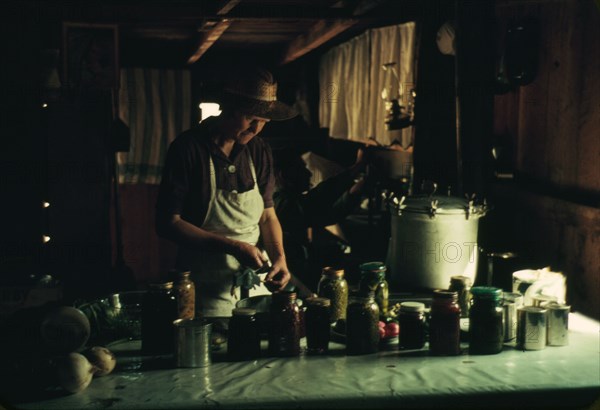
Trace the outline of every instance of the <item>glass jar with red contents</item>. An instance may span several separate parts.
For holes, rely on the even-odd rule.
[[[460,319],[461,311],[457,302],[458,298],[457,292],[437,290],[434,292],[430,315],[429,336],[429,349],[431,354],[436,355],[460,355]]]
[[[297,297],[295,292],[288,292],[283,291],[274,293],[273,292],[270,312],[271,323],[270,324],[268,346],[269,354],[277,356],[298,356],[300,353],[301,323],[300,310],[296,300]]]
[[[308,354],[320,354],[327,353],[329,347],[330,335],[330,300],[326,298],[316,297],[312,297],[305,300],[306,310],[305,319],[307,350]]]
[[[251,360],[258,358],[260,355],[260,335],[258,325],[256,318],[256,310],[249,308],[236,308],[232,310],[232,316],[229,321],[228,338],[228,357],[232,360],[236,361]]]
[[[173,291],[173,282],[150,284],[148,291],[144,294],[142,302],[141,333],[142,331],[142,350],[143,354],[154,355],[171,354],[174,350],[174,343],[175,331],[173,323],[178,317],[179,312],[176,297]]]
[[[408,301],[401,303],[398,319],[400,329],[399,344],[402,349],[421,349],[425,345],[426,333],[425,304],[418,302],[412,302]]]

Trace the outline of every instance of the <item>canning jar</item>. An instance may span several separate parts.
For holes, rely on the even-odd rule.
[[[329,299],[331,304],[330,311],[330,322],[333,323],[341,319],[346,319],[346,312],[348,304],[348,285],[346,280],[344,277],[344,270],[331,267],[325,267],[322,271],[322,276],[318,285],[318,296]]]
[[[296,356],[300,354],[300,310],[296,300],[296,292],[273,292],[270,313],[271,321],[269,331],[268,349],[271,355],[280,356]]]
[[[380,338],[378,325],[379,319],[379,307],[375,301],[373,291],[366,295],[356,295],[351,297],[348,304],[346,323],[346,353],[349,355],[356,355],[373,353],[378,351]]]
[[[178,305],[178,317],[181,319],[194,319],[195,315],[195,285],[190,279],[190,271],[175,272],[174,285],[174,290]]]
[[[260,342],[261,344],[260,334],[256,317],[256,310],[249,308],[236,308],[232,310],[232,316],[229,321],[227,351],[229,359],[236,361],[257,359],[260,355]]]
[[[164,283],[150,284],[148,291],[144,294],[142,304],[141,333],[142,331],[142,352],[149,355],[172,354],[174,349],[174,336],[175,332],[173,323],[178,317],[178,307],[176,298],[173,291],[173,282],[166,282]]]
[[[361,279],[360,278],[359,288],[362,293],[373,291],[376,303],[378,304],[381,316],[386,316],[388,312],[389,286],[386,277],[386,273],[387,269],[385,264],[381,262],[369,262],[360,265]]]
[[[458,294],[450,291],[436,290],[434,292],[430,316],[429,335],[429,348],[432,355],[460,355],[460,308],[457,302]]]
[[[473,299],[470,314],[469,341],[469,354],[497,354],[502,350],[504,339],[503,312],[502,303],[502,290],[494,287],[486,287],[480,286],[471,288]]]
[[[400,347],[404,349],[421,349],[425,343],[426,328],[425,309],[425,304],[418,302],[412,302],[409,301],[401,303],[398,319],[400,329],[399,340]]]
[[[470,292],[471,286],[471,279],[467,276],[452,276],[451,278],[449,290],[452,291],[457,292],[458,296],[458,303],[461,310],[461,318],[468,318],[471,300],[471,296]]]
[[[305,318],[307,352],[311,354],[321,354],[328,352],[330,337],[330,299],[319,297],[312,297],[305,300],[306,309]]]

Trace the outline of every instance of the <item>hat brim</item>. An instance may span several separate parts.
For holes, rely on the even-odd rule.
[[[298,113],[291,107],[279,101],[272,101],[270,102],[257,100],[247,97],[224,92],[222,95],[222,102],[226,103],[229,106],[241,112],[259,117],[266,118],[271,120],[278,121],[290,119],[298,115]]]

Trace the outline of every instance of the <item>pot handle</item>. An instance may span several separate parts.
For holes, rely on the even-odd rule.
[[[390,209],[393,208],[396,210],[398,216],[402,215],[403,204],[406,199],[406,195],[399,198],[396,196],[392,194],[387,198],[387,202]]]
[[[437,190],[438,184],[435,182],[431,180],[423,180],[422,184],[421,185],[421,191],[429,195],[430,197],[434,195]]]

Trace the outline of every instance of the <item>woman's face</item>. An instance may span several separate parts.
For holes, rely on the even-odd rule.
[[[266,123],[271,120],[264,118],[252,115],[235,112],[231,116],[227,124],[225,132],[228,137],[235,140],[239,144],[245,145],[255,136],[260,133]]]

